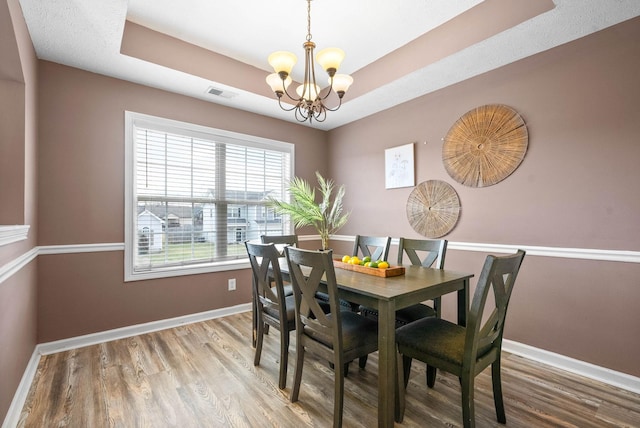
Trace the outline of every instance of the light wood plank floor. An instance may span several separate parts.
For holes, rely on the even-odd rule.
[[[278,335],[273,333],[266,337],[261,366],[253,366],[254,351],[250,344],[251,314],[244,313],[227,317],[72,350],[42,357],[21,416],[19,427],[304,427],[326,427],[332,424],[333,394],[333,373],[325,363],[307,355],[299,403],[289,403],[295,353],[292,343],[287,388],[280,391],[277,386],[278,364]],[[640,396],[539,364],[514,355],[504,354],[503,359],[503,390],[507,415],[507,427],[640,427]],[[461,420],[459,384],[457,378],[439,372],[435,389],[426,388],[424,365],[415,361],[407,394],[407,408],[404,422],[396,427],[458,427]],[[345,386],[344,427],[377,427],[377,354],[372,354],[364,371],[353,362]],[[476,379],[476,419],[478,427],[503,427],[496,422],[491,390],[490,373],[487,369]]]

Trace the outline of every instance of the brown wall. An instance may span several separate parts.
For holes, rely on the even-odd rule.
[[[637,103],[640,98],[640,18],[498,69],[330,132],[330,176],[347,186],[346,206],[352,210],[351,222],[339,233],[347,235],[362,234],[420,237],[408,223],[405,206],[412,188],[384,190],[384,149],[415,142],[416,184],[433,178],[452,184],[461,199],[462,211],[458,224],[445,238],[457,242],[639,251],[640,247],[640,167],[640,110]],[[640,298],[640,264],[527,256],[512,300],[506,338],[640,377],[637,357],[640,353],[640,315],[636,305]],[[442,139],[459,116],[478,106],[493,103],[507,104],[518,111],[527,123],[530,138],[528,151],[521,166],[507,179],[489,188],[471,188],[459,184],[449,176],[442,165]],[[448,251],[447,267],[478,274],[485,255]],[[335,242],[334,248],[349,250],[349,245]]]
[[[326,133],[294,124],[283,123],[277,120],[94,74],[48,62],[40,62],[40,112],[39,201],[39,245],[110,243],[124,243],[124,111],[128,110],[296,144],[296,173],[312,180],[315,169],[327,173]],[[124,283],[123,251],[112,252],[54,255],[40,255],[39,260],[39,300],[38,341],[44,342],[250,302],[250,276],[247,270]],[[233,292],[227,291],[227,278],[238,278],[238,290]]]
[[[18,0],[0,1],[0,225],[30,224],[28,239],[0,247],[0,268],[8,265],[32,249],[37,240],[36,213],[37,192],[36,187],[36,125],[37,61],[19,5]],[[23,268],[0,283],[0,421],[4,419],[37,342],[37,261],[32,261]]]
[[[0,267],[17,259],[37,245],[120,243],[124,241],[124,110],[128,110],[296,143],[296,174],[313,181],[315,169],[348,186],[347,207],[352,210],[352,220],[340,233],[418,237],[406,220],[404,207],[411,188],[384,190],[384,149],[416,141],[416,182],[437,178],[451,183],[460,194],[463,210],[458,226],[447,236],[449,241],[638,251],[640,240],[638,173],[640,117],[638,76],[640,72],[640,19],[634,20],[464,82],[327,133],[46,62],[37,63],[17,1],[0,2],[0,24],[4,32],[10,15],[14,40],[0,45],[1,112],[23,119],[24,127],[12,128],[18,139],[0,133],[0,150],[23,168],[19,173],[2,171],[16,178],[8,188],[3,176],[0,205],[19,206],[0,221],[31,224],[28,240],[0,247]],[[43,255],[0,284],[0,418],[4,416],[36,343],[49,341],[243,303],[249,301],[249,278],[247,270],[124,283],[122,251]],[[507,338],[640,377],[635,359],[640,352],[640,316],[634,304],[640,300],[639,264],[529,256],[525,261],[510,310]],[[490,188],[470,189],[456,183],[445,173],[441,160],[441,139],[455,120],[471,108],[488,103],[506,103],[520,112],[529,126],[530,146],[522,166],[506,180]],[[450,250],[447,262],[449,268],[478,273],[485,254]],[[238,291],[226,292],[226,278],[238,277]],[[453,301],[445,298],[445,316],[453,315]],[[335,241],[335,251],[348,250],[351,244]],[[23,79],[15,78],[15,70],[21,70]]]

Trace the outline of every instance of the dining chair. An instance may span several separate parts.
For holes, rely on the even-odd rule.
[[[444,269],[444,264],[448,240],[413,239],[401,238],[399,240],[397,264],[401,266],[404,262],[404,257],[405,253],[411,264],[428,268]],[[441,317],[441,298],[433,299],[433,307],[422,303],[416,304],[396,311],[396,329],[411,322],[428,317]],[[373,308],[361,306],[359,307],[361,314],[371,319],[378,320],[378,311]]]
[[[260,236],[262,244],[274,243],[277,247],[287,245],[298,246],[298,237],[295,233],[291,235],[262,235]]]
[[[351,311],[341,311],[339,307],[338,291],[331,251],[315,251],[286,247],[285,253],[294,290],[296,329],[296,354],[294,382],[291,393],[291,402],[298,401],[305,354],[308,350],[321,358],[332,362],[335,368],[334,373],[334,427],[340,427],[342,423],[344,392],[344,380],[348,362],[378,350],[377,323]],[[326,314],[315,297],[317,291],[325,284],[329,298],[330,312]]]
[[[298,245],[298,235],[293,234],[291,235],[261,235],[261,241],[263,244],[267,244],[271,243],[275,244],[279,252],[281,257],[284,257],[284,246],[290,245],[297,247]],[[284,289],[285,295],[293,295],[293,291],[291,286],[285,282]]]
[[[254,360],[256,367],[260,363],[263,341],[267,326],[271,326],[280,331],[280,366],[278,387],[283,390],[286,386],[290,332],[295,329],[295,300],[293,295],[285,296],[284,287],[279,262],[280,255],[274,244],[265,244],[251,243],[247,241],[245,245],[252,270],[252,290],[254,310],[254,331],[253,340],[256,350]]]
[[[370,256],[372,261],[383,260],[387,260],[388,255],[391,242],[391,237],[380,237],[356,235],[355,237],[353,250],[351,255],[354,256],[363,256],[361,257]]]
[[[506,423],[506,418],[502,394],[500,367],[501,351],[506,312],[513,287],[525,254],[524,250],[518,250],[516,254],[498,257],[491,255],[487,256],[478,282],[467,318],[467,325],[464,327],[436,317],[424,318],[397,329],[396,338],[399,355],[397,359],[399,372],[402,376],[404,387],[398,388],[398,422],[402,421],[405,408],[405,391],[408,383],[412,359],[417,359],[427,364],[427,386],[434,388],[437,368],[454,374],[460,378],[463,424],[465,428],[475,427],[474,402],[474,378],[490,365],[491,369],[494,402],[498,423]],[[491,304],[487,306],[490,290],[493,290]],[[493,311],[485,317],[485,311],[493,305]]]

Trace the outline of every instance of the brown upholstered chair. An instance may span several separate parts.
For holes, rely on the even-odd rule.
[[[305,352],[309,351],[331,362],[335,368],[343,368],[348,362],[376,351],[378,342],[377,323],[351,311],[341,311],[331,251],[312,251],[286,247],[285,252],[288,263],[290,277],[294,288],[296,324],[296,356],[294,382],[291,393],[291,402],[297,402],[299,395]],[[334,427],[340,427],[342,423],[344,384],[344,370],[335,369],[334,374]],[[321,284],[325,284],[330,306],[330,313],[325,313],[315,296]]]
[[[287,296],[285,295],[281,272],[278,260],[280,255],[274,244],[262,244],[245,242],[252,270],[253,282],[254,328],[253,339],[256,349],[254,365],[259,365],[261,356],[263,341],[267,326],[271,326],[280,331],[280,355],[279,388],[283,390],[286,386],[287,368],[288,364],[289,332],[295,329],[295,301],[293,295]]]
[[[503,403],[500,370],[501,349],[505,319],[509,301],[525,252],[520,249],[516,254],[499,257],[488,255],[483,267],[469,311],[466,328],[439,318],[424,318],[396,330],[396,339],[399,353],[398,364],[403,373],[404,387],[399,388],[399,396],[398,421],[402,421],[405,404],[404,394],[408,382],[412,358],[427,363],[428,387],[434,387],[437,367],[459,377],[461,386],[463,425],[467,427],[475,427],[474,404],[474,378],[487,367],[491,366],[494,401],[498,423],[506,423],[506,417]],[[487,316],[483,316],[491,289],[495,309]]]
[[[401,238],[399,240],[397,264],[402,265],[404,261],[403,257],[405,253],[411,264],[430,268],[430,267],[443,270],[448,240],[443,240],[411,239]],[[441,311],[440,298],[433,300],[433,306],[429,306],[421,303],[401,309],[396,312],[396,328],[425,317],[441,317]],[[361,314],[372,319],[378,320],[378,313],[376,309],[360,306]]]

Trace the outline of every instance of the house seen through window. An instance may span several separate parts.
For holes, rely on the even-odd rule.
[[[126,112],[127,133],[127,190],[125,247],[126,279],[130,280],[237,268],[239,263],[246,263],[245,239],[258,239],[261,234],[291,234],[290,223],[275,213],[267,204],[267,197],[283,198],[287,183],[292,177],[293,145],[134,113]]]

